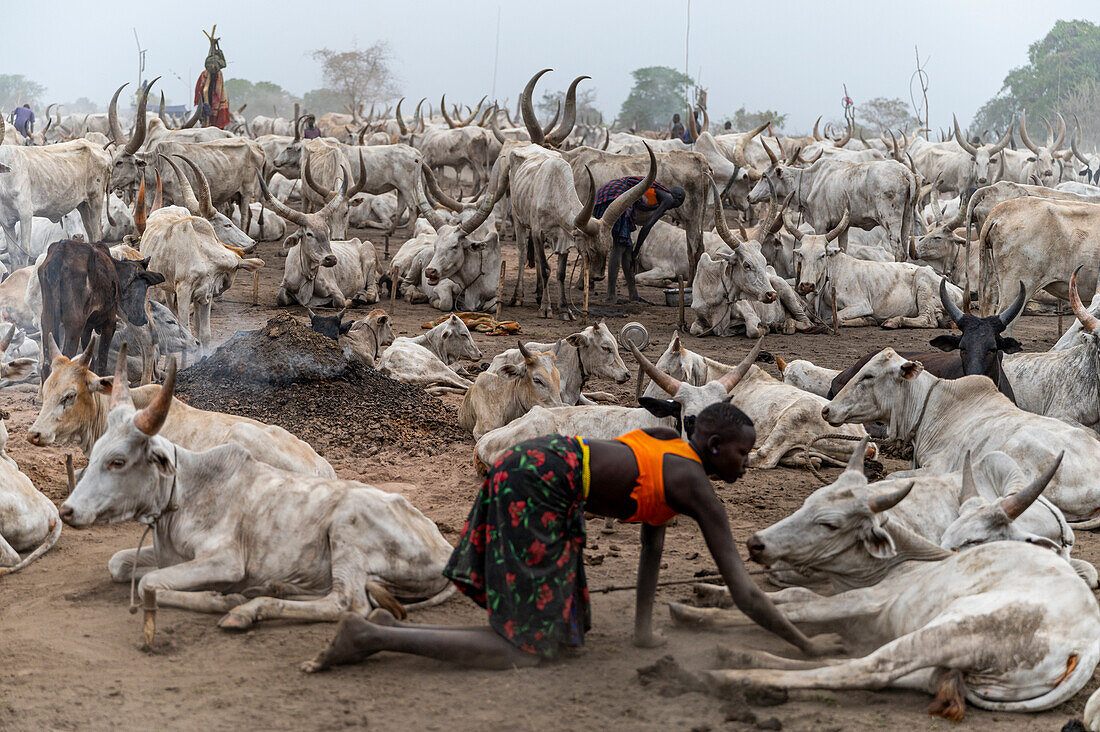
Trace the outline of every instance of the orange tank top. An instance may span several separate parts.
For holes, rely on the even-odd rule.
[[[664,440],[653,437],[639,428],[614,439],[630,447],[634,454],[638,468],[637,482],[631,493],[631,498],[637,502],[636,513],[625,521],[629,523],[644,523],[654,526],[661,526],[678,514],[666,504],[663,477],[663,459],[666,454],[672,454],[701,463],[700,459],[693,449],[684,441],[678,438]]]

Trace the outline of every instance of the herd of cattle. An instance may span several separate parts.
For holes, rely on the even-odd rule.
[[[516,125],[505,106],[416,108],[414,118],[363,113],[236,118],[228,130],[201,128],[147,112],[153,82],[141,89],[132,125],[120,120],[117,90],[106,115],[56,115],[29,146],[8,126],[0,129],[0,221],[7,243],[1,297],[4,384],[38,376],[40,410],[26,437],[35,447],[75,442],[88,462],[58,510],[2,451],[8,435],[0,425],[0,574],[22,570],[57,543],[62,527],[135,520],[153,527],[154,546],[115,554],[107,567],[114,581],[137,580],[161,605],[222,614],[221,627],[239,629],[272,617],[329,621],[382,604],[400,613],[444,601],[453,591],[441,573],[451,548],[435,525],[395,491],[343,480],[311,446],[276,425],[190,407],[173,397],[177,363],[212,351],[211,310],[241,270],[251,273],[254,303],[261,260],[251,256],[258,242],[282,240],[286,264],[275,302],[308,308],[312,328],[341,343],[346,357],[435,394],[463,394],[458,423],[472,432],[480,470],[522,439],[553,432],[610,438],[637,428],[671,425],[687,437],[704,406],[730,397],[757,426],[751,467],[835,465],[845,471],[789,517],[749,538],[748,552],[783,590],[772,596],[791,621],[847,625],[852,618],[880,647],[863,658],[819,664],[754,653],[734,654],[709,678],[717,686],[759,683],[791,688],[917,688],[936,695],[932,712],[957,720],[966,704],[1006,712],[1047,710],[1081,691],[1100,660],[1097,569],[1073,555],[1074,531],[1100,528],[1100,329],[1100,156],[1083,154],[1060,115],[1043,146],[1033,142],[1024,116],[995,140],[967,139],[958,126],[938,144],[908,130],[878,138],[768,135],[768,128],[712,134],[706,109],[687,116],[694,142],[577,123],[575,78],[555,119],[542,127],[530,102],[543,69],[522,90]],[[656,181],[685,188],[686,202],[655,226],[637,257],[637,282],[687,293],[690,313],[681,324],[693,336],[788,334],[851,326],[958,329],[931,340],[932,352],[871,352],[843,372],[779,358],[780,380],[755,365],[761,342],[738,365],[723,364],[688,349],[678,332],[655,364],[601,321],[556,342],[521,342],[479,373],[459,365],[483,357],[459,311],[489,311],[504,305],[502,240],[515,238],[519,266],[509,306],[525,304],[523,269],[534,266],[538,311],[572,319],[607,265],[613,224]],[[1038,308],[1067,301],[1077,320],[1049,353],[1024,353],[1011,328],[1032,300]],[[453,313],[418,338],[395,338],[384,309],[344,321],[346,308],[376,304],[384,293]],[[869,485],[862,468],[873,438],[912,444],[912,468]],[[586,389],[589,379],[630,380],[619,346],[628,348],[640,367],[636,407]],[[672,605],[675,621],[722,628],[748,621],[730,611]],[[597,187],[629,174],[642,180],[593,217]],[[386,233],[386,253],[348,232],[366,227]],[[406,226],[412,234],[390,257],[388,239]],[[1089,701],[1086,723],[1100,725],[1100,700]],[[715,603],[728,602],[720,588],[699,586]],[[444,168],[454,169],[457,190],[444,191]],[[570,255],[581,265],[577,282],[568,276]],[[324,136],[302,139],[307,120]]]

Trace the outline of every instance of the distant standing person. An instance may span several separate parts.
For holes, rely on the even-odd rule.
[[[675,139],[682,138],[685,130],[684,126],[681,121],[679,114],[673,114],[672,121],[670,128],[670,138]]]
[[[12,123],[24,138],[30,138],[33,133],[33,127],[35,120],[35,116],[29,104],[25,104],[13,110],[11,117]]]
[[[315,124],[315,119],[311,114],[306,118],[305,127],[301,136],[305,139],[315,139],[321,137],[321,132]]]

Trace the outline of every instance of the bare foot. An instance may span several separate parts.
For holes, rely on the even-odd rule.
[[[373,635],[371,622],[353,613],[344,613],[337,627],[335,635],[327,648],[318,654],[315,658],[300,665],[300,670],[306,673],[314,673],[325,670],[333,666],[353,663],[362,660],[377,651],[370,646]]]

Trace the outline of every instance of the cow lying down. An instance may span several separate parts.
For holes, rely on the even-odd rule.
[[[156,601],[162,606],[226,614],[218,624],[225,629],[246,629],[260,620],[280,618],[313,621],[336,621],[345,610],[364,614],[381,605],[405,615],[398,602],[437,604],[454,592],[454,586],[441,575],[452,549],[434,524],[402,497],[358,482],[292,474],[255,460],[244,448],[230,443],[196,453],[158,435],[174,405],[175,363],[173,359],[164,388],[145,409],[136,410],[123,378],[116,379],[106,431],[92,448],[87,469],[59,512],[63,521],[76,528],[135,519],[153,527],[154,543],[137,557],[140,593],[156,590]],[[107,565],[114,581],[129,581],[136,550],[125,550],[113,556]]]
[[[62,530],[57,509],[47,497],[35,488],[30,479],[20,471],[14,460],[4,452],[9,437],[4,423],[0,420],[0,576],[17,572],[44,555],[57,541]],[[29,555],[21,559],[19,553],[28,551]]]
[[[883,512],[903,502],[909,490],[868,485],[856,458],[841,477],[848,496],[842,509],[819,514],[812,530],[784,540],[778,523],[749,539],[750,557],[765,566],[781,561],[830,576],[854,560],[889,572],[876,584],[825,597],[803,588],[786,590],[775,597],[780,610],[790,621],[856,632],[856,641],[878,646],[863,658],[807,661],[788,659],[757,651],[733,651],[722,654],[729,669],[705,672],[699,682],[719,691],[757,685],[793,689],[918,689],[936,696],[927,711],[958,722],[963,717],[967,701],[983,709],[1008,712],[1034,712],[1052,708],[1075,696],[1091,678],[1100,656],[1100,609],[1092,592],[1065,560],[1050,550],[1021,541],[1000,541],[950,552],[882,516]],[[695,627],[718,628],[751,625],[753,621],[732,610],[694,608],[672,603],[672,618]]]
[[[461,359],[477,360],[482,356],[466,324],[453,313],[449,318],[420,336],[396,338],[382,354],[377,367],[382,374],[399,381],[418,385],[433,394],[452,392],[464,393],[473,383],[459,375],[454,365]]]
[[[51,345],[51,373],[41,387],[41,410],[27,433],[27,440],[38,447],[70,440],[75,441],[86,456],[90,456],[93,447],[106,431],[114,385],[126,380],[117,376],[101,378],[89,370],[96,336],[87,349],[72,361],[60,353]],[[258,460],[288,471],[328,478],[335,478],[333,467],[306,443],[282,428],[235,415],[197,409],[174,399],[172,411],[164,427],[164,436],[189,449],[200,451],[226,443],[238,444]],[[133,390],[131,400],[141,407],[148,405],[162,390],[158,385],[148,385]],[[127,363],[127,345],[123,343],[117,363]]]

